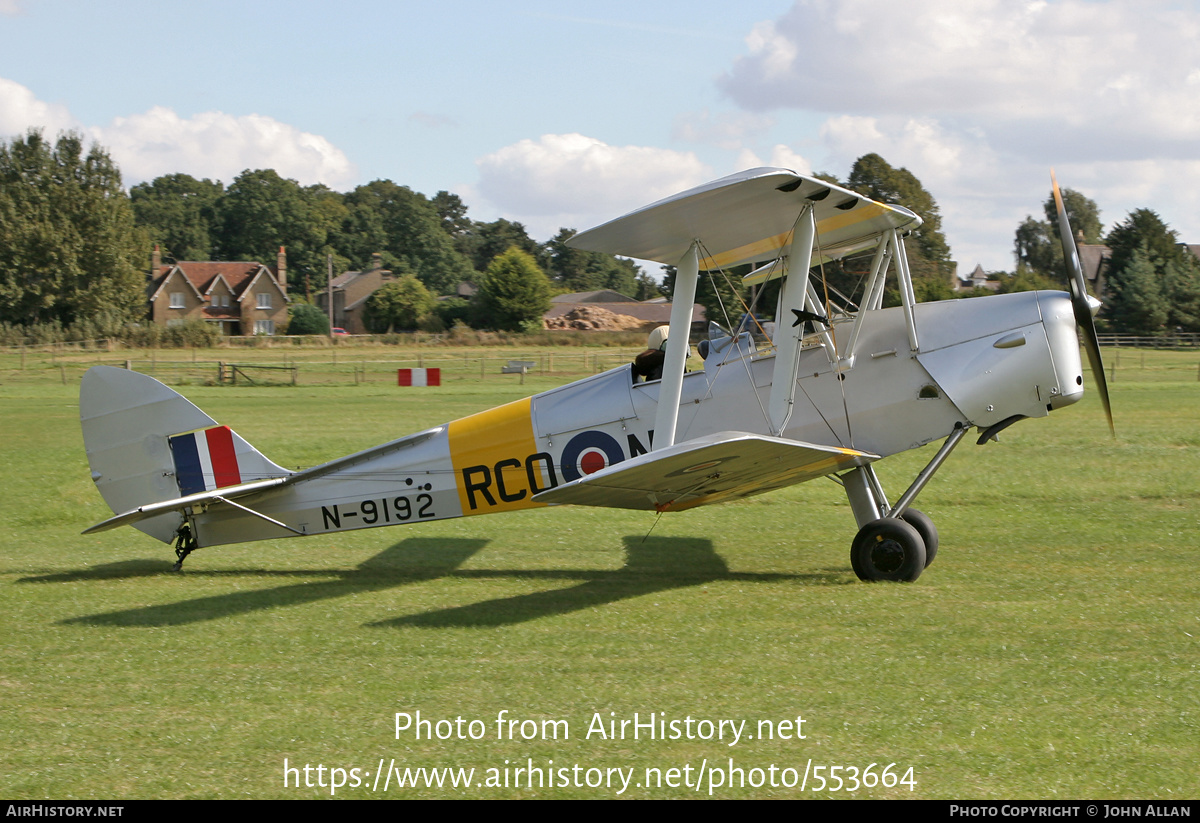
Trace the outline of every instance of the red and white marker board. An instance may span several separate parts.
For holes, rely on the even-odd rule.
[[[432,386],[440,386],[440,368],[400,368],[398,372],[398,385],[419,387]]]

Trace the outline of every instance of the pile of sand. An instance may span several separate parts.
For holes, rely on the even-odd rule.
[[[580,306],[562,315],[546,320],[546,328],[553,330],[587,330],[620,331],[640,329],[644,324],[643,320],[627,315],[616,314],[606,309],[592,306]]]

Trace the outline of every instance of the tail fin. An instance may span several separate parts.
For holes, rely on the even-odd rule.
[[[181,395],[151,377],[120,368],[96,366],[83,375],[80,396],[80,414],[84,440],[93,479],[105,501],[115,513],[127,512],[141,506],[175,499],[192,494],[290,474],[269,460],[234,432],[218,423]],[[130,524],[163,542],[171,542],[184,517],[179,511],[171,511]]]

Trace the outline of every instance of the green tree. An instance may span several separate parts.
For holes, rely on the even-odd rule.
[[[569,292],[581,292],[610,289],[633,297],[639,288],[638,277],[640,270],[632,260],[618,258],[611,254],[581,250],[570,247],[566,242],[577,233],[575,229],[560,228],[559,232],[545,245],[545,255],[548,275],[554,283]]]
[[[517,332],[527,328],[529,323],[538,322],[550,307],[551,284],[531,254],[515,246],[495,258],[481,278],[473,302],[477,326]]]
[[[469,230],[457,237],[456,246],[470,261],[474,269],[480,272],[485,271],[494,259],[514,246],[537,259],[541,251],[537,242],[530,238],[523,224],[502,218],[489,223],[473,222]]]
[[[1168,304],[1163,289],[1162,278],[1152,258],[1147,243],[1142,243],[1125,262],[1120,270],[1111,270],[1107,285],[1109,300],[1105,308],[1105,320],[1117,331],[1141,335],[1152,335],[1161,334],[1168,320]]]
[[[164,258],[179,260],[212,260],[214,228],[217,218],[217,204],[225,192],[222,182],[207,179],[198,180],[185,173],[157,177],[154,181],[135,185],[129,192],[137,224],[147,230],[153,243],[159,244]]]
[[[1153,210],[1140,209],[1133,212],[1110,232],[1106,240],[1111,252],[1106,280],[1105,306],[1102,315],[1114,330],[1140,334],[1151,334],[1177,328],[1189,331],[1200,330],[1200,267],[1191,252],[1177,242],[1177,236]]]
[[[37,322],[58,322],[65,326],[82,319],[105,316],[123,321],[145,315],[144,269],[149,247],[147,235],[136,228],[132,206],[121,185],[120,171],[102,148],[94,144],[85,151],[82,135],[64,132],[52,146],[38,130],[31,130],[23,137],[0,145],[0,321],[26,325]]]
[[[742,277],[752,268],[746,265],[724,271],[699,271],[694,301],[704,308],[707,319],[731,330],[737,326],[750,302],[749,291],[742,283]],[[664,279],[662,288],[670,299],[673,295],[677,271],[674,266],[663,266]],[[757,310],[763,309],[761,303]]]
[[[636,290],[633,295],[638,301],[644,301],[662,297],[670,297],[670,292],[666,290],[665,284],[659,283],[650,275],[639,269],[636,279]]]
[[[1014,241],[1015,258],[1018,271],[1028,271],[1039,277],[1051,279],[1057,289],[1063,285],[1065,276],[1061,246],[1057,239],[1057,231],[1052,236],[1050,223],[1027,216],[1016,231]]]
[[[364,307],[363,320],[368,330],[374,333],[388,333],[398,330],[415,330],[424,318],[434,311],[437,301],[425,286],[410,272],[379,288],[368,298]]]
[[[287,329],[287,335],[327,335],[330,330],[328,318],[318,307],[311,304],[297,301],[292,303],[289,308],[289,323]]]
[[[1000,285],[996,293],[1009,293],[1042,290],[1053,290],[1062,288],[1061,278],[1051,279],[1026,266],[1020,266],[1014,274],[1010,275],[1003,273],[999,279]]]
[[[378,180],[356,188],[344,197],[349,211],[338,240],[339,252],[363,266],[375,252],[385,253],[385,260],[394,260],[393,270],[404,264],[435,295],[452,294],[460,281],[474,280],[475,273],[469,262],[455,247],[455,241],[447,232],[437,209],[425,196],[388,180]]]
[[[305,293],[323,288],[327,275],[327,254],[333,249],[330,243],[345,218],[345,210],[341,203],[341,195],[323,186],[303,187],[295,180],[282,178],[273,170],[246,170],[232,182],[218,205],[219,234],[214,245],[214,257],[224,260],[254,260],[268,264],[274,261],[281,245],[287,249],[289,290]]]
[[[1090,244],[1097,244],[1101,242],[1102,234],[1102,226],[1098,204],[1075,189],[1061,189],[1064,206],[1072,231],[1076,234],[1075,241]],[[1053,238],[1058,241],[1060,237],[1057,206],[1052,190],[1043,205],[1043,210]]]
[[[1058,288],[1065,287],[1067,275],[1058,223],[1057,206],[1052,191],[1042,205],[1046,220],[1038,220],[1028,215],[1015,232],[1014,249],[1018,270],[1027,269],[1037,276],[1050,280]],[[1102,227],[1099,208],[1093,200],[1073,189],[1062,189],[1062,195],[1065,209],[1077,243],[1097,244],[1101,242]]]
[[[468,209],[458,195],[443,190],[437,192],[431,202],[439,216],[443,230],[453,238],[457,238],[467,233],[472,228],[472,222],[467,216]]]
[[[875,201],[904,206],[918,214],[923,220],[922,226],[914,232],[907,244],[910,266],[914,279],[937,278],[949,283],[953,267],[949,248],[942,231],[940,211],[935,200],[912,173],[904,168],[894,168],[878,154],[871,153],[859,158],[853,166],[846,187]]]

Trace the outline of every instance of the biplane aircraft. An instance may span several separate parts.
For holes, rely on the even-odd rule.
[[[1100,304],[1088,297],[1061,197],[1058,210],[1073,292],[1028,292],[933,303],[916,303],[903,240],[922,220],[907,208],[872,201],[846,189],[781,168],[748,170],[684,192],[574,236],[572,246],[671,264],[677,269],[662,379],[638,382],[630,364],[311,468],[293,471],[278,466],[183,397],[150,377],[118,368],[94,367],[82,379],[80,404],[82,427],[93,480],[115,515],[84,533],[129,525],[176,547],[177,568],[194,548],[569,504],[671,512],[730,501],[828,475],[843,485],[859,528],[850,550],[853,569],[864,580],[914,581],[934,558],[939,538],[931,520],[911,505],[971,426],[981,431],[980,444],[1019,420],[1045,415],[1079,400],[1084,390],[1077,324],[1112,427],[1092,313]],[[699,275],[755,263],[744,281],[754,285],[781,278],[772,339],[743,330],[716,333],[700,345],[704,368],[686,372],[691,312]],[[943,445],[895,503],[890,503],[872,467],[876,460],[940,440]],[[818,288],[820,265],[852,255],[871,258],[858,304],[832,300]],[[883,308],[884,285],[893,276],[902,305]]]

